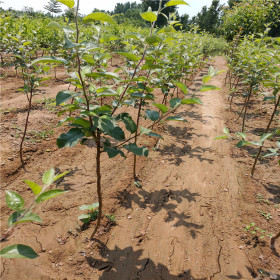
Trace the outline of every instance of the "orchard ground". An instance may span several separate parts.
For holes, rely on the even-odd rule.
[[[52,167],[61,172],[72,171],[53,187],[68,190],[65,194],[46,202],[37,212],[43,220],[42,224],[22,224],[16,227],[11,236],[2,245],[21,243],[31,246],[41,257],[33,260],[19,259],[1,259],[1,279],[14,280],[20,275],[21,279],[128,279],[251,279],[263,275],[264,279],[280,274],[279,262],[280,240],[276,241],[276,250],[269,249],[269,238],[261,239],[243,229],[253,222],[268,233],[276,233],[280,226],[280,190],[278,158],[260,161],[257,165],[254,179],[250,177],[250,169],[254,159],[249,155],[256,153],[253,148],[236,149],[234,141],[213,139],[221,134],[225,125],[232,131],[240,131],[240,122],[233,122],[237,114],[229,110],[228,89],[224,83],[225,71],[210,82],[222,90],[205,92],[198,94],[204,104],[179,108],[179,113],[187,119],[189,123],[163,124],[158,129],[165,139],[158,142],[147,137],[141,142],[151,148],[149,158],[139,158],[138,175],[141,180],[142,189],[133,185],[132,174],[133,155],[129,154],[127,158],[118,157],[112,160],[102,153],[102,182],[104,201],[104,214],[113,214],[117,220],[115,225],[105,217],[93,243],[88,240],[94,226],[94,222],[88,227],[83,227],[77,217],[83,213],[78,207],[84,204],[91,204],[97,200],[95,189],[95,154],[92,148],[79,145],[73,148],[57,149],[56,138],[67,128],[58,126],[57,108],[53,104],[56,94],[61,90],[68,88],[68,84],[52,79],[47,82],[48,87],[40,87],[34,100],[24,152],[27,172],[20,168],[18,148],[24,125],[27,103],[26,98],[18,89],[23,86],[23,80],[5,68],[2,72],[1,87],[1,125],[2,129],[1,144],[1,200],[5,199],[4,189],[18,191],[27,201],[31,200],[31,193],[22,181],[28,179],[39,183],[43,172]],[[270,105],[262,105],[256,96],[250,105],[249,120],[246,127],[248,135],[261,132],[270,116]],[[1,233],[5,232],[10,211],[3,202],[1,208]],[[202,76],[208,72],[203,68],[195,77],[190,89],[194,90],[200,87]],[[227,69],[224,57],[216,57],[210,64],[219,69]],[[272,218],[267,220],[258,212],[271,213]],[[60,80],[66,77],[62,69],[57,73]],[[234,101],[243,102],[241,98]]]

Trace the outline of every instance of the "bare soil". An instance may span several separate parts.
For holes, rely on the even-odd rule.
[[[7,74],[1,82],[1,234],[7,229],[7,218],[11,212],[4,203],[5,197],[4,190],[18,191],[28,203],[32,198],[31,192],[23,182],[26,178],[40,183],[42,173],[53,166],[58,171],[72,171],[52,188],[68,189],[67,193],[46,202],[35,211],[43,220],[42,224],[31,223],[19,225],[1,247],[16,243],[28,244],[41,256],[36,259],[1,259],[1,280],[24,279],[95,279],[114,280],[187,279],[191,280],[234,279],[280,279],[280,239],[273,252],[269,247],[269,238],[259,239],[249,232],[244,231],[244,227],[252,222],[269,233],[276,233],[280,226],[280,187],[278,158],[258,162],[254,179],[249,176],[255,150],[235,148],[236,141],[214,140],[226,125],[233,131],[240,131],[240,120],[234,123],[236,106],[230,112],[227,97],[228,88],[224,84],[225,72],[210,82],[222,90],[199,93],[203,105],[186,106],[179,109],[178,113],[187,119],[188,123],[169,123],[159,128],[165,139],[156,144],[158,149],[150,149],[149,158],[139,158],[138,173],[143,188],[137,188],[132,182],[132,154],[125,158],[119,156],[112,160],[102,153],[102,180],[105,209],[103,214],[114,214],[117,221],[115,225],[104,217],[96,238],[92,243],[88,239],[94,227],[94,222],[88,227],[82,227],[77,218],[82,212],[77,208],[84,204],[90,204],[97,201],[95,186],[95,151],[90,147],[78,145],[73,148],[57,149],[56,138],[67,128],[57,127],[58,119],[52,100],[60,90],[67,89],[68,85],[53,79],[48,82],[49,87],[41,88],[36,97],[31,116],[28,138],[24,147],[27,173],[19,167],[18,149],[27,107],[26,97],[16,90],[24,83],[18,78]],[[271,110],[269,106],[262,108],[257,98],[252,101],[247,129],[250,135],[254,136],[257,130],[265,127]],[[224,57],[216,57],[211,63],[216,68],[227,69]],[[191,87],[193,91],[200,86],[205,69],[197,74]],[[156,145],[155,141],[145,137],[142,142],[150,147]],[[257,210],[272,214],[272,219],[266,220]],[[236,103],[243,101],[240,96]],[[61,70],[60,77],[65,77]]]

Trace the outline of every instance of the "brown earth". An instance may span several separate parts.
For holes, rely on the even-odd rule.
[[[260,276],[280,278],[280,241],[277,242],[275,252],[269,248],[269,238],[257,239],[249,232],[244,232],[244,227],[252,222],[268,232],[276,233],[280,226],[279,211],[280,196],[279,175],[280,169],[275,158],[258,163],[254,180],[249,175],[253,160],[249,155],[253,150],[234,148],[235,141],[215,140],[226,124],[232,131],[240,131],[240,123],[234,123],[235,113],[228,110],[227,89],[224,85],[225,72],[213,79],[211,83],[220,87],[222,91],[211,91],[198,94],[204,104],[183,107],[178,111],[189,123],[172,123],[164,125],[161,132],[165,139],[158,143],[158,149],[151,150],[148,159],[139,158],[138,171],[143,188],[137,188],[131,183],[132,155],[125,159],[119,156],[112,160],[102,154],[102,179],[105,213],[115,214],[117,222],[115,226],[105,218],[95,240],[88,243],[88,239],[93,229],[93,224],[88,228],[83,228],[77,218],[83,212],[77,207],[97,201],[95,189],[95,150],[84,146],[58,150],[54,140],[65,128],[57,126],[56,109],[47,98],[54,98],[58,91],[68,88],[66,84],[51,80],[48,87],[41,89],[31,115],[29,133],[25,148],[27,174],[19,167],[18,146],[26,112],[25,97],[15,90],[22,85],[20,79],[7,77],[2,81],[1,100],[1,186],[1,233],[7,228],[6,219],[11,212],[4,203],[4,189],[17,191],[29,202],[32,198],[31,193],[22,182],[25,178],[39,183],[43,172],[53,166],[59,171],[73,170],[54,187],[69,190],[69,192],[46,202],[41,207],[35,210],[43,220],[42,224],[21,224],[2,245],[1,248],[13,243],[22,243],[32,247],[41,256],[35,260],[17,259],[1,259],[1,280],[20,279],[104,279],[108,280],[157,279],[252,279]],[[253,102],[247,129],[253,136],[254,129],[264,127],[271,108],[259,108],[257,99]],[[226,69],[226,60],[218,56],[212,63],[215,68]],[[196,75],[192,88],[199,88],[204,70]],[[267,221],[257,210],[272,213],[272,219]],[[145,137],[142,142],[151,147],[156,143]],[[255,115],[257,108],[269,113]],[[257,202],[256,195],[260,196],[264,199]]]

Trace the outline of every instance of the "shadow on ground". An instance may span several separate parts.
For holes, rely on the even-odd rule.
[[[113,250],[109,250],[106,245],[98,240],[95,240],[96,243],[100,252],[102,259],[97,259],[93,257],[85,257],[87,262],[90,267],[99,270],[97,271],[102,271],[102,275],[97,279],[102,280],[146,280],[150,279],[157,280],[173,280],[177,279],[194,280],[206,280],[206,278],[194,278],[190,270],[186,268],[185,270],[181,272],[177,275],[172,275],[169,271],[168,267],[160,263],[156,264],[151,258],[141,258],[143,251],[142,249],[137,250],[133,250],[131,246],[122,249],[116,246]]]

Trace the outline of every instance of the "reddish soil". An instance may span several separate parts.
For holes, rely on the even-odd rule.
[[[67,128],[57,126],[56,108],[46,99],[55,97],[58,91],[67,89],[68,85],[50,79],[48,87],[40,88],[32,111],[28,136],[24,149],[27,173],[19,167],[18,149],[27,107],[26,97],[16,90],[23,84],[19,78],[7,76],[1,81],[1,125],[2,129],[1,144],[1,233],[7,229],[7,218],[11,212],[4,203],[5,197],[4,189],[18,191],[28,203],[32,198],[31,192],[23,182],[26,178],[40,183],[42,173],[53,166],[59,172],[72,171],[53,187],[70,191],[46,202],[35,210],[43,220],[43,224],[29,223],[19,225],[1,247],[20,242],[30,246],[41,256],[33,260],[21,259],[1,259],[1,278],[6,280],[21,279],[96,279],[112,280],[189,279],[270,279],[280,279],[279,257],[280,251],[280,239],[276,243],[276,248],[273,252],[269,247],[269,238],[257,239],[249,232],[244,232],[244,227],[252,222],[269,233],[276,233],[280,226],[280,195],[278,158],[258,162],[254,180],[249,175],[253,159],[250,155],[255,151],[246,148],[240,149],[235,148],[236,141],[214,140],[216,136],[221,135],[223,127],[227,126],[233,131],[240,131],[240,122],[234,123],[236,106],[230,112],[227,97],[228,88],[224,85],[225,72],[214,79],[210,82],[222,90],[199,93],[203,105],[186,106],[179,109],[179,114],[187,119],[188,123],[167,123],[160,129],[164,139],[159,141],[157,150],[150,149],[149,158],[139,158],[138,171],[143,188],[136,188],[132,183],[132,154],[125,159],[119,156],[112,160],[102,153],[102,179],[105,213],[114,214],[117,221],[115,226],[105,218],[94,242],[89,242],[88,238],[93,230],[94,222],[87,228],[83,228],[77,218],[83,212],[77,208],[84,204],[90,204],[97,201],[95,186],[95,151],[90,147],[78,145],[74,148],[58,149],[56,145],[56,137]],[[256,129],[265,128],[271,108],[260,108],[257,97],[252,104],[247,128],[250,137],[254,135]],[[212,63],[215,68],[226,69],[226,60],[218,56]],[[199,88],[204,69],[195,78],[192,88]],[[257,210],[272,214],[272,219],[266,220]],[[152,147],[156,142],[145,137],[142,142]],[[240,96],[235,103],[242,101]]]

